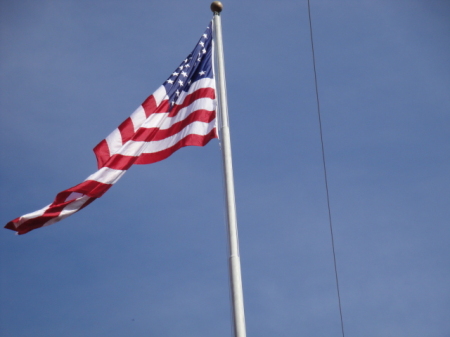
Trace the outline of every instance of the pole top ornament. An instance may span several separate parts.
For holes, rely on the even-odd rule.
[[[223,8],[223,4],[219,1],[213,1],[211,4],[211,8],[212,12],[216,12],[219,13],[221,12]]]

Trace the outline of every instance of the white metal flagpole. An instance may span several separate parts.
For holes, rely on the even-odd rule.
[[[229,246],[229,265],[232,308],[234,332],[234,337],[245,337],[246,334],[243,295],[239,249],[236,212],[231,148],[227,102],[224,59],[223,52],[221,22],[220,13],[224,7],[220,1],[214,1],[211,5],[211,9],[214,13],[213,22],[215,63],[216,69],[216,75],[219,122],[219,129],[221,142],[224,172],[226,207],[227,223]]]

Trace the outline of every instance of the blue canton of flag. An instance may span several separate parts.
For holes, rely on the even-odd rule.
[[[195,48],[172,74],[163,84],[170,102],[169,112],[177,102],[181,92],[188,92],[192,83],[202,78],[213,78],[212,57],[212,21],[211,21]]]

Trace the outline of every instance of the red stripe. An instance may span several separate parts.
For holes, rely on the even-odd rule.
[[[169,108],[169,102],[166,98],[165,100],[161,101],[160,105],[155,109],[153,113],[164,113],[168,112]],[[147,115],[147,112],[146,113]]]
[[[107,160],[110,158],[110,153],[108,145],[106,141],[107,140],[102,140],[93,150],[96,156],[98,169],[102,168]]]
[[[168,157],[177,150],[182,147],[191,145],[194,146],[203,146],[207,144],[210,140],[214,138],[218,138],[216,128],[215,128],[206,135],[203,136],[194,134],[189,135],[182,139],[171,147],[161,151],[153,153],[142,153],[139,157],[133,156],[128,156],[120,154],[114,154],[107,162],[104,166],[112,169],[125,170],[134,164],[148,164],[157,162],[162,160]]]
[[[212,88],[202,88],[193,92],[185,97],[183,103],[179,105],[175,105],[171,111],[168,117],[172,117],[177,115],[180,110],[188,106],[198,99],[205,98],[215,99],[215,90]]]
[[[132,156],[126,156],[119,154],[114,154],[114,155],[110,157],[107,161],[104,166],[113,169],[122,170],[126,170],[132,166],[135,162],[138,157]]]
[[[134,136],[135,132],[133,123],[130,117],[128,117],[125,121],[120,124],[118,128],[120,132],[122,140],[122,144],[126,143],[129,140]]]
[[[30,219],[21,224],[17,229],[14,224],[20,221],[20,218],[17,218],[9,222],[4,228],[10,229],[16,231],[20,235],[27,233],[32,230],[42,227],[46,223],[51,220],[59,217],[63,209],[75,200],[70,201],[59,204],[53,204],[46,210],[44,214],[38,217]],[[75,212],[77,212],[92,203],[96,198],[90,198]],[[63,191],[57,195],[62,195],[67,191]]]
[[[172,117],[176,115],[178,111],[194,102],[196,100],[200,98],[208,98],[215,99],[215,89],[209,87],[207,88],[201,88],[196,90],[190,94],[185,97],[182,104],[174,106],[169,116]],[[161,101],[158,107],[152,94],[142,104],[147,118],[154,113],[161,113],[169,111],[169,100],[165,99]]]
[[[58,193],[54,200],[52,204],[57,205],[55,204],[60,204],[66,202],[67,198],[72,192],[67,190],[65,190],[63,191]]]
[[[145,112],[146,118],[148,118],[151,114],[158,113],[164,113],[168,111],[169,109],[169,102],[167,99],[163,99],[158,106],[156,106],[156,102],[154,97],[155,96],[151,95],[142,103],[142,106]]]
[[[149,164],[157,162],[163,160],[167,158],[176,151],[182,147],[189,146],[205,146],[211,139],[218,138],[217,133],[215,128],[208,133],[208,134],[204,136],[193,134],[187,136],[171,147],[161,151],[153,153],[144,153],[139,156],[134,164]]]
[[[67,190],[67,191],[72,192],[76,192],[87,195],[86,196],[99,198],[100,197],[113,186],[111,184],[107,184],[92,180],[87,180],[83,182]]]
[[[178,122],[173,124],[170,128],[166,129],[152,128],[143,128],[139,129],[135,136],[133,137],[133,141],[143,141],[145,142],[162,140],[176,134],[182,130],[190,124],[197,121],[200,122],[209,123],[215,119],[215,111],[201,110],[197,110],[189,115],[184,119]]]
[[[142,106],[145,112],[147,118],[153,113],[156,111],[157,105],[156,107],[156,102],[152,94],[142,103]]]
[[[52,219],[52,217],[45,215],[26,221],[23,223],[17,228],[12,224],[14,220],[6,225],[5,228],[11,229],[17,232],[17,234],[21,235],[27,233],[32,230],[42,227],[46,222]]]
[[[16,226],[14,224],[18,222],[19,222],[20,218],[21,217],[17,218],[7,223],[4,227],[4,228],[9,229],[15,231],[17,231]]]

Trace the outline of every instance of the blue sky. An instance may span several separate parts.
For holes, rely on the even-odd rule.
[[[346,336],[444,337],[450,335],[450,244],[450,94],[450,5],[446,0],[311,1],[323,127],[334,231]],[[0,332],[2,336],[231,336],[221,157],[217,140],[202,148],[185,148],[158,164],[133,167],[105,196],[65,221],[18,237],[8,230],[0,230]],[[222,17],[247,329],[248,336],[341,336],[323,176],[306,1],[227,1]],[[207,1],[9,1],[0,2],[1,211],[2,224],[49,204],[58,192],[79,183],[97,169],[92,148],[138,107],[190,52],[212,16]]]

